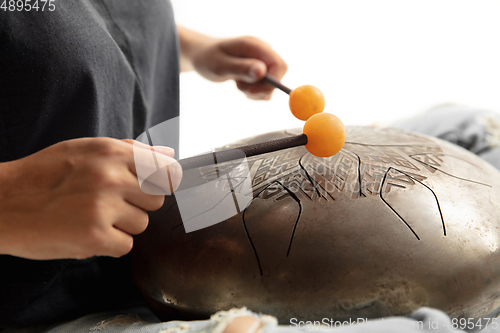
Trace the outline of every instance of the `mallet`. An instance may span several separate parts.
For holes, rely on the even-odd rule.
[[[244,156],[249,157],[294,147],[305,145],[306,149],[312,154],[319,157],[328,157],[333,155],[340,151],[345,142],[345,129],[343,123],[335,115],[327,113],[319,113],[310,117],[306,122],[303,128],[303,134],[240,147],[196,156],[179,160],[178,163],[186,170],[208,165],[225,162],[241,158]]]
[[[312,115],[323,112],[325,105],[325,100],[321,91],[317,88],[311,85],[303,85],[293,90],[285,86],[276,78],[268,73],[262,80],[262,82],[273,86],[281,90],[289,95],[289,106],[292,113],[297,119],[307,121]]]

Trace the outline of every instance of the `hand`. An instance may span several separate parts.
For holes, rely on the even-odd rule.
[[[83,138],[58,143],[34,154],[19,160],[0,164],[0,253],[31,259],[58,259],[69,258],[82,259],[98,255],[103,256],[119,257],[129,252],[133,245],[132,235],[142,233],[148,225],[148,216],[146,211],[155,210],[163,205],[164,195],[149,195],[140,190],[136,174],[135,153],[136,161],[141,161],[140,155],[144,154],[145,159],[151,155],[151,147],[131,140],[122,141],[108,138]],[[158,147],[156,157],[164,165],[178,165],[173,158],[174,151],[164,147]],[[170,171],[174,189],[178,186],[182,172],[180,168],[172,167]]]
[[[181,63],[184,70],[194,69],[202,76],[212,81],[219,82],[231,79],[236,81],[237,87],[251,99],[270,99],[274,87],[260,82],[267,72],[281,80],[287,69],[287,65],[279,55],[266,43],[254,37],[243,37],[228,39],[215,39],[197,33],[182,27],[178,27],[181,49]]]
[[[222,333],[256,333],[261,332],[263,325],[258,318],[250,316],[239,316],[231,320],[224,329]]]

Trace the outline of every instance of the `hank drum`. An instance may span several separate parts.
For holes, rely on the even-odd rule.
[[[174,196],[168,196],[162,209],[151,214],[150,225],[146,232],[136,237],[133,255],[135,280],[152,309],[163,319],[203,318],[219,310],[245,306],[254,311],[274,315],[284,324],[295,318],[306,320],[320,320],[325,317],[340,320],[405,315],[423,306],[441,309],[453,317],[484,318],[500,306],[500,173],[477,156],[455,145],[433,138],[388,128],[348,127],[346,144],[339,153],[329,158],[317,158],[300,147],[248,158],[248,173],[243,177],[250,177],[253,200],[236,215],[210,227],[186,233]],[[294,130],[271,133],[241,141],[229,147],[259,142],[300,133]],[[221,192],[229,187],[238,192],[238,177],[212,182]],[[207,180],[217,179],[217,174],[199,169]],[[219,166],[221,170],[232,166],[229,162]]]

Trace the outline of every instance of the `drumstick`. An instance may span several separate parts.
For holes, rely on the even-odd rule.
[[[343,123],[337,117],[332,114],[326,113],[320,113],[309,118],[306,122],[303,129],[303,134],[272,140],[265,142],[243,146],[231,149],[214,152],[178,160],[178,162],[184,170],[225,162],[238,159],[245,157],[249,157],[304,145],[309,152],[314,155],[320,157],[328,157],[333,155],[340,151],[345,142],[345,129]]]
[[[195,168],[229,161],[277,151],[298,146],[306,145],[308,141],[306,134],[301,134],[295,136],[287,137],[239,147],[200,155],[178,160],[178,163],[182,166],[183,170],[187,170]]]
[[[291,89],[283,85],[278,79],[271,75],[272,74],[267,73],[263,79],[262,78],[262,82],[266,83],[275,87],[279,89],[288,94],[292,91]]]
[[[325,104],[325,100],[321,91],[316,87],[309,85],[303,85],[293,90],[285,86],[275,77],[268,73],[267,73],[261,81],[265,83],[273,86],[281,90],[289,95],[289,104],[290,110],[295,117],[305,121],[314,114],[320,113],[324,110]]]

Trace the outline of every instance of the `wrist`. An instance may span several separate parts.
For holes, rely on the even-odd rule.
[[[195,54],[201,49],[217,41],[217,39],[204,35],[181,26],[177,26],[180,48],[181,72],[193,70],[194,68],[192,60]]]

